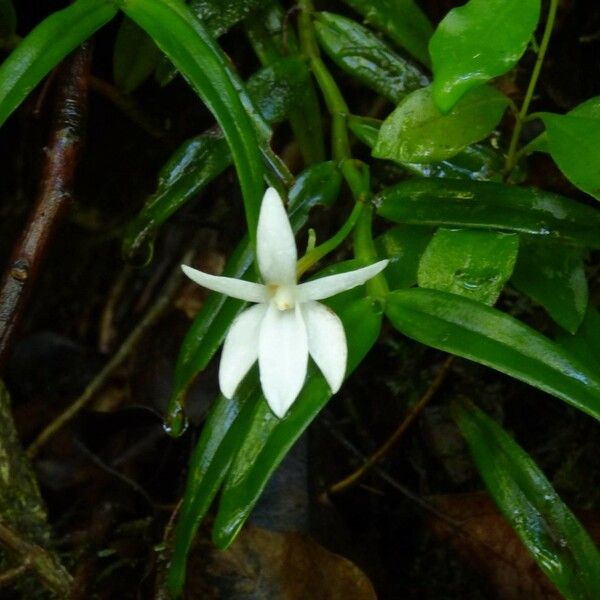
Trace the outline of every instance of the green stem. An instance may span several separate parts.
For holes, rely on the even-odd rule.
[[[550,4],[546,23],[536,60],[523,103],[517,117],[510,144],[505,166],[505,174],[509,175],[516,163],[516,154],[522,128],[528,113],[529,108],[541,70],[554,25],[558,4],[558,0],[550,0]]]
[[[372,235],[372,227],[373,207],[365,204],[365,208],[362,212],[354,230],[354,246],[356,258],[364,260],[365,262],[372,263],[379,259],[374,243]],[[380,273],[368,281],[366,284],[368,295],[379,302],[384,303],[386,298],[389,293],[389,289],[384,276]]]
[[[309,60],[312,72],[323,95],[328,111],[332,118],[332,151],[334,160],[342,160],[351,156],[349,139],[346,122],[346,117],[349,112],[348,107],[334,79],[321,58],[319,49],[316,40],[311,20],[311,15],[314,10],[311,0],[300,0],[299,4],[301,11],[299,18],[299,34],[302,51]]]
[[[357,202],[347,220],[335,234],[325,242],[314,248],[303,256],[297,263],[297,276],[298,278],[320,260],[339,246],[347,237],[351,233],[357,222],[363,209],[364,204]]]

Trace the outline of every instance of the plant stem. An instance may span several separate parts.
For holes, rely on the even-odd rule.
[[[349,112],[348,107],[334,79],[321,58],[319,49],[315,38],[311,20],[311,14],[314,10],[311,0],[300,0],[299,4],[301,11],[299,18],[299,33],[302,50],[310,62],[311,69],[322,93],[329,113],[332,119],[332,152],[334,160],[342,160],[351,156],[349,139],[346,122],[346,117]]]
[[[305,272],[325,256],[337,248],[352,231],[358,221],[364,205],[360,202],[356,202],[354,208],[346,221],[338,231],[330,238],[326,241],[305,254],[297,263],[297,277],[299,278]]]
[[[516,157],[517,145],[519,141],[522,128],[528,113],[529,108],[541,70],[554,25],[558,4],[558,0],[550,0],[550,4],[546,23],[536,60],[522,106],[517,116],[515,125],[510,143],[505,165],[505,174],[509,175],[516,163]]]
[[[376,262],[379,258],[373,241],[372,232],[372,223],[373,209],[371,205],[366,205],[360,216],[354,231],[354,239],[355,257],[369,263]],[[385,277],[380,273],[366,282],[368,295],[373,299],[383,303],[389,293],[389,289]]]

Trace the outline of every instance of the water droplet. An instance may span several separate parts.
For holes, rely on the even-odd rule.
[[[172,437],[176,438],[181,436],[186,430],[188,426],[188,420],[181,406],[179,404],[165,416],[165,421],[163,425],[163,428],[166,433]]]

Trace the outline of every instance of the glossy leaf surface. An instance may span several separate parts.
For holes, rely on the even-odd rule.
[[[595,248],[600,247],[600,211],[564,197],[533,188],[522,188],[489,182],[423,179],[413,179],[398,184],[383,191],[375,199],[379,215],[395,222],[447,227],[454,227],[526,233],[568,243]]]
[[[433,228],[407,225],[401,225],[390,229],[376,239],[375,244],[378,253],[381,258],[388,258],[389,262],[383,273],[391,289],[407,288],[416,284],[419,265],[422,255],[433,237]]]
[[[552,581],[566,599],[594,599],[600,596],[600,553],[591,538],[573,514],[558,495],[544,474],[528,455],[501,426],[484,413],[469,403],[456,403],[453,408],[453,415],[470,448],[473,457],[483,480],[498,507],[544,572]]]
[[[363,26],[346,17],[326,12],[317,13],[314,21],[315,29],[319,43],[332,61],[359,82],[375,91],[392,102],[397,103],[410,92],[428,85],[429,80],[422,72],[397,54],[376,36]]]
[[[50,71],[68,54],[117,14],[116,5],[106,0],[76,0],[73,4],[62,10],[53,13],[33,29],[18,45],[0,66],[0,126]]]
[[[481,86],[466,93],[448,114],[442,114],[433,101],[431,87],[420,89],[408,95],[385,120],[382,125],[373,152],[374,157],[392,160],[400,164],[413,163],[435,163],[449,158],[459,153],[466,147],[488,136],[494,129],[500,120],[508,103],[506,96],[490,86]]]
[[[512,69],[524,53],[535,30],[540,14],[540,0],[472,0],[451,10],[441,22],[432,37],[429,46],[434,71],[433,94],[436,105],[444,112],[449,111],[466,92]]]
[[[550,113],[542,113],[541,117],[546,128],[548,148],[551,155],[565,176],[577,187],[595,198],[600,200],[600,97],[595,97],[585,102],[565,115]]]
[[[559,337],[559,342],[573,354],[576,356],[590,368],[596,372],[600,372],[600,314],[595,307],[589,306],[586,312],[583,320],[575,335],[571,335],[564,332]]]
[[[486,180],[501,180],[501,172],[504,162],[501,155],[490,147],[482,144],[472,144],[451,158],[437,163],[428,164],[410,163],[403,163],[402,167],[407,171],[416,175],[429,178],[440,178]],[[375,146],[382,122],[377,119],[352,115],[348,119],[348,126],[355,136],[362,142],[371,148]]]
[[[518,234],[464,230],[450,230],[441,228],[434,234],[421,259],[418,270],[418,283],[420,287],[435,289],[460,295],[490,305],[495,303],[502,289],[512,273],[516,261],[519,248],[519,238]]]
[[[433,32],[433,28],[427,17],[414,0],[378,0],[374,2],[370,0],[343,0],[350,6],[364,17],[367,22],[385,33],[400,46],[404,48],[418,60],[425,65],[429,65],[430,61],[428,49],[428,42]]]
[[[523,381],[559,398],[600,421],[600,377],[562,347],[509,315],[478,302],[459,296],[435,290],[410,289],[390,293],[387,301],[386,312],[392,323],[400,332],[422,343],[485,365]]]
[[[543,306],[550,315],[558,324],[571,333],[575,333],[585,315],[588,299],[588,289],[581,249],[529,238],[524,238],[516,267],[512,277],[512,282],[518,289]]]
[[[233,71],[226,57],[202,24],[183,3],[172,0],[158,0],[148,3],[143,0],[125,0],[122,4],[123,11],[153,38],[155,42],[182,74],[212,112],[222,129],[231,151],[244,198],[244,204],[250,237],[254,239],[261,199],[264,191],[264,170],[262,157],[270,152],[266,139],[268,130]]]

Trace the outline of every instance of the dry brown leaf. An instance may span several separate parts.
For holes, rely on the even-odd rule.
[[[294,532],[276,532],[252,526],[246,526],[231,547],[223,552],[219,552],[208,542],[195,549],[190,558],[186,599],[198,598],[236,600],[266,599],[293,600],[376,600],[376,594],[370,581],[358,567],[348,560],[325,549],[307,535]]]
[[[561,596],[549,579],[545,576],[488,495],[483,493],[453,495],[434,497],[433,502],[437,509],[457,525],[436,517],[430,517],[430,527],[434,534],[441,539],[450,543],[459,553],[465,559],[488,580],[497,599],[504,600],[561,600]]]

